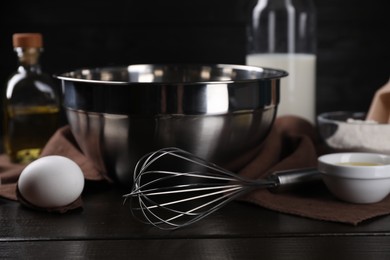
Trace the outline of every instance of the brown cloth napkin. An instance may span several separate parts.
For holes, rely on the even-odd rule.
[[[290,116],[284,116],[277,119],[265,142],[236,160],[240,162],[244,158],[253,158],[242,168],[237,170],[241,175],[252,179],[263,178],[273,171],[311,167],[315,167],[317,163],[317,157],[324,152],[317,139],[317,132],[314,126],[301,118]],[[240,199],[276,211],[315,219],[347,223],[355,225],[365,220],[390,213],[390,196],[378,203],[365,205],[345,203],[334,198],[322,183],[318,186],[287,193],[272,193],[267,190],[257,190]],[[47,144],[43,151],[42,156],[54,154],[66,156],[79,164],[85,175],[86,180],[103,181],[103,175],[94,167],[93,163],[86,158],[79,149],[68,127],[66,126],[58,130]],[[10,163],[6,155],[0,155],[0,176],[2,183],[0,187],[0,196],[13,200],[17,200],[16,191],[16,183],[19,175],[24,166]]]

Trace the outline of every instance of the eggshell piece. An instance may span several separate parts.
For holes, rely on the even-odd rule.
[[[80,196],[84,186],[84,176],[82,171],[76,163],[68,158],[61,156],[54,155],[52,156],[45,156],[34,161],[25,167],[20,176],[18,182],[18,191],[24,199],[33,205],[43,208],[49,208],[62,207],[68,205],[76,200]]]

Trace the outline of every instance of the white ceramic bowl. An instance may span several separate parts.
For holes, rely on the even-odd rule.
[[[390,156],[376,153],[332,153],[334,154],[323,155],[318,158],[318,168],[321,173],[323,180],[330,191],[338,198],[345,201],[355,203],[374,203],[383,200],[390,192]]]

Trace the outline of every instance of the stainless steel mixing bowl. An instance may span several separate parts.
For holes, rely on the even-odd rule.
[[[128,186],[132,184],[132,172],[136,163],[142,155],[163,147],[178,147],[193,153],[205,159],[224,166],[246,151],[260,144],[269,132],[274,120],[279,99],[279,86],[281,78],[288,75],[285,71],[240,65],[212,64],[193,64],[189,65],[181,64],[148,64],[123,67],[113,67],[75,70],[57,76],[62,82],[64,98],[63,102],[71,130],[81,149],[108,178]]]

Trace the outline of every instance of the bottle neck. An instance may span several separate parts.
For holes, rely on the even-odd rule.
[[[18,47],[16,48],[15,49],[15,53],[16,51],[18,57],[19,63],[18,71],[21,72],[26,72],[41,73],[41,69],[39,61],[40,53],[41,55],[42,49],[40,48],[24,48]]]
[[[314,3],[310,0],[258,0],[257,5],[253,8],[252,15],[252,19],[248,31],[248,40],[247,53],[251,54],[260,53],[296,53],[315,54],[316,50],[316,13]]]

